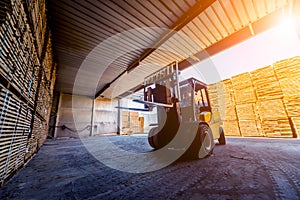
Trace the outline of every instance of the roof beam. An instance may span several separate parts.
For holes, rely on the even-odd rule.
[[[182,61],[178,64],[179,69],[182,70],[187,68],[214,55],[215,55],[248,39],[273,27],[274,27],[280,23],[282,16],[282,10],[280,9],[252,23],[248,26],[243,28],[221,40],[212,45],[205,49],[186,59]],[[143,86],[138,86],[130,90],[137,91],[143,88]],[[119,94],[119,98],[126,97],[128,93]]]
[[[197,63],[221,52],[231,47],[248,39],[273,27],[274,27],[280,23],[282,16],[283,11],[280,9],[256,21],[241,29],[221,40],[208,47],[205,49],[184,60],[179,63],[179,69],[182,70],[187,68]]]
[[[149,48],[142,53],[138,59],[137,59],[128,66],[127,69],[109,83],[108,83],[95,94],[95,98],[101,95],[105,90],[109,88],[112,83],[114,82],[124,74],[132,70],[137,67],[138,67],[139,63],[147,57],[166,41],[171,37],[178,31],[180,30],[187,24],[201,13],[207,8],[215,2],[217,0],[202,0],[200,1],[196,1],[195,5],[187,12],[177,20],[177,22],[172,25],[169,29],[171,30],[166,33],[166,34],[161,36],[152,46],[152,48]]]

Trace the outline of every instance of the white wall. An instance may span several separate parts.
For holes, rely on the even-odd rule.
[[[93,98],[84,96],[80,96],[61,93],[60,98],[59,105],[58,107],[56,129],[55,133],[55,137],[77,137],[81,136],[86,137],[86,136],[102,134],[111,133],[116,133],[117,129],[117,109],[113,108],[118,105],[116,100],[96,99],[93,103]],[[63,129],[62,125],[68,128]]]

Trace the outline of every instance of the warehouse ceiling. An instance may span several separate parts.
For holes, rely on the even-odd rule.
[[[109,98],[128,95],[141,85],[144,77],[152,73],[160,68],[177,60],[181,69],[185,68],[191,65],[228,48],[261,32],[277,24],[280,18],[290,12],[293,5],[293,0],[156,0],[103,0],[99,1],[93,0],[70,0],[66,1],[56,0],[48,0],[48,6],[50,13],[50,23],[52,30],[56,62],[58,67],[56,89],[61,92],[92,96],[103,96]]]

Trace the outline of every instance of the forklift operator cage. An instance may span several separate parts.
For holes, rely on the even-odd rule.
[[[206,84],[194,78],[190,78],[179,83],[179,76],[178,63],[174,62],[168,66],[150,75],[144,79],[144,101],[151,103],[159,103],[168,107],[172,107],[174,103],[179,102],[181,110],[189,111],[189,120],[196,121],[198,117],[201,112],[211,112],[210,102],[208,97],[207,86]],[[149,109],[153,105],[149,104],[145,104],[145,108]]]

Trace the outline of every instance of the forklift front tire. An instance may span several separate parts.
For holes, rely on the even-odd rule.
[[[214,142],[212,132],[210,128],[207,124],[200,124],[195,138],[193,142],[190,147],[186,153],[185,157],[187,157],[193,159],[199,159],[207,157],[211,155],[213,151],[214,147]]]

